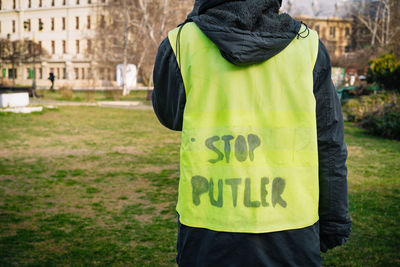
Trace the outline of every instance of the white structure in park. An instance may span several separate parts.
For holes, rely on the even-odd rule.
[[[29,74],[34,64],[36,72],[36,83],[38,88],[50,86],[49,73],[53,71],[55,78],[55,88],[67,85],[75,89],[98,87],[111,87],[114,83],[115,71],[107,68],[96,68],[89,56],[93,45],[92,39],[95,35],[95,28],[106,20],[99,10],[105,4],[107,0],[0,0],[0,38],[13,40],[33,40],[41,46],[49,55],[35,60],[35,65],[31,59],[30,62],[18,62],[13,69],[11,64],[2,64],[0,71],[0,78],[11,81],[12,77],[16,74],[16,84],[27,85],[32,85],[32,78]]]
[[[136,65],[132,64],[127,64],[126,69],[126,77],[127,75],[125,82],[126,82],[126,86],[128,89],[133,89],[136,87],[137,77],[137,72]],[[116,82],[118,86],[122,87],[124,83],[124,65],[122,64],[118,64],[116,68]]]
[[[21,93],[16,93],[0,94],[0,108],[15,107],[20,107],[27,106],[29,103],[29,94],[25,92]]]

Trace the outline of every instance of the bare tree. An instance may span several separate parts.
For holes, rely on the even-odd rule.
[[[318,17],[321,13],[320,4],[319,5],[319,0],[312,0],[311,7],[313,14],[314,17]]]
[[[113,70],[117,64],[123,63],[124,67],[123,75],[124,79],[123,86],[123,94],[127,94],[126,81],[126,74],[127,64],[133,63],[137,66],[138,72],[146,85],[152,86],[152,71],[155,55],[159,44],[166,36],[168,31],[184,20],[185,15],[187,14],[193,4],[193,0],[188,1],[172,0],[118,0],[110,1],[104,8],[100,10],[100,16],[104,16],[104,22],[99,25],[95,42],[94,58],[97,63],[108,66]]]
[[[23,63],[27,64],[32,63],[33,77],[32,77],[35,82],[35,67],[36,59],[39,59],[40,56],[48,54],[47,52],[41,48],[39,44],[31,40],[16,40],[12,41],[9,39],[0,39],[0,70],[4,64],[11,64],[13,85],[15,85],[15,77],[16,79],[15,66],[19,63]]]
[[[344,7],[348,9],[347,15],[353,17],[354,21],[354,28],[360,33],[364,33],[369,40],[369,45],[374,46],[378,45],[382,47],[390,44],[392,40],[393,36],[393,31],[391,30],[392,10],[393,9],[395,0],[381,0],[377,1],[365,0],[357,1],[350,2]],[[357,36],[358,39],[361,36]]]
[[[400,41],[399,43],[400,37],[400,1],[396,0],[392,0],[391,3],[391,8],[392,12],[390,22],[391,25],[388,27],[390,27],[391,41],[391,45],[393,49],[393,51],[397,57],[398,58],[400,58]]]

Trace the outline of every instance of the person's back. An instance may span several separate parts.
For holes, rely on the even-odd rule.
[[[347,213],[346,150],[343,139],[343,124],[336,94],[330,79],[330,63],[325,48],[319,43],[316,34],[287,15],[278,15],[280,2],[270,1],[197,1],[187,23],[169,33],[169,37],[161,44],[155,65],[153,103],[155,112],[164,125],[175,130],[182,130],[181,173],[177,210],[180,216],[177,263],[183,266],[319,266],[321,261],[319,252],[343,243],[349,234],[351,223]]]

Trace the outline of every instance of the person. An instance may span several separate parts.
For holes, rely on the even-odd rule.
[[[54,88],[55,75],[54,74],[52,70],[49,74],[48,80],[52,81],[51,82],[51,86],[50,90],[53,90]]]
[[[331,77],[331,65],[328,52],[315,31],[286,14],[279,14],[282,0],[196,0],[193,10],[182,24],[170,32],[159,48],[154,67],[153,108],[161,124],[172,130],[182,131],[179,186],[177,207],[178,217],[177,262],[179,266],[321,266],[322,258],[320,253],[341,245],[348,239],[352,227],[348,211],[347,170],[346,163],[347,151],[344,139],[344,127],[340,104]]]

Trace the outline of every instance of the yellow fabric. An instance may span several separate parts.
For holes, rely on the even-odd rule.
[[[225,60],[214,43],[208,39],[194,23],[186,23],[183,28],[180,37],[180,61],[176,49],[177,29],[172,30],[168,35],[170,43],[181,66],[181,70],[186,92],[186,101],[183,123],[181,150],[179,194],[177,208],[182,223],[189,226],[205,228],[218,231],[259,233],[301,228],[314,224],[318,219],[318,164],[315,103],[313,92],[313,71],[318,49],[318,35],[312,30],[307,38],[296,38],[281,52],[267,61],[249,66],[236,66]]]

